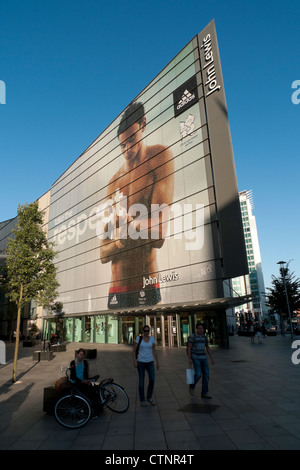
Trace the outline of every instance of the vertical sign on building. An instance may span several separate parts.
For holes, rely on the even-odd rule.
[[[202,76],[204,97],[207,119],[213,177],[216,199],[216,208],[218,216],[220,242],[223,264],[223,278],[232,278],[248,272],[246,252],[244,239],[235,166],[228,118],[226,101],[216,32],[214,20],[198,35],[198,40],[200,56],[200,63]]]

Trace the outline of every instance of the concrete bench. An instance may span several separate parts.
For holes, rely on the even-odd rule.
[[[50,345],[50,351],[57,352],[65,352],[66,350],[66,344],[53,344],[55,345]]]
[[[53,355],[53,351],[41,351],[40,354],[40,361],[48,361],[52,360],[54,356]]]
[[[33,356],[33,361],[35,361],[39,362],[40,361],[40,357],[41,351],[34,351]]]

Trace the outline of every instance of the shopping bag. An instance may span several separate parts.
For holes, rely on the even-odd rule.
[[[194,370],[193,368],[190,368],[186,369],[187,384],[194,384]]]

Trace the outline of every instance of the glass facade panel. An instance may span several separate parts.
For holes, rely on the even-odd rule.
[[[107,343],[117,344],[118,342],[118,319],[112,316],[107,316]]]
[[[83,338],[82,337],[82,318],[80,317],[74,319],[74,342],[81,342]]]
[[[93,318],[89,316],[85,317],[84,318],[84,322],[83,341],[86,342],[93,342],[93,330],[92,326],[94,322],[93,323]]]
[[[96,316],[95,317],[95,342],[98,343],[105,343],[106,320],[106,315],[98,315]]]
[[[123,317],[119,320],[121,328],[120,327],[122,337],[121,340],[122,343],[132,345],[134,341],[135,333],[135,318],[132,316],[128,317]]]
[[[64,341],[71,342],[73,341],[74,320],[73,318],[72,318],[68,318],[64,320]]]
[[[186,346],[188,341],[188,337],[192,334],[191,327],[191,316],[186,313],[182,313],[179,318],[180,328],[180,341],[182,346]]]
[[[201,321],[205,327],[205,334],[207,335],[210,345],[217,347],[228,347],[228,340],[226,324],[226,313],[222,310],[215,311],[191,312],[181,312],[173,315],[168,314],[151,316],[147,317],[143,316],[125,316],[117,318],[108,314],[61,319],[58,323],[54,319],[48,320],[49,330],[49,339],[52,332],[57,333],[63,341],[70,342],[77,342],[105,344],[116,344],[120,343],[133,345],[137,335],[141,333],[143,325],[149,324],[151,329],[151,335],[155,337],[158,346],[177,347],[186,347],[189,336],[197,330],[195,329],[197,321]]]

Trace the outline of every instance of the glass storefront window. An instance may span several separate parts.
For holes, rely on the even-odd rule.
[[[106,321],[106,315],[97,315],[95,318],[95,342],[98,343],[105,343],[105,339]]]
[[[121,333],[122,335],[121,342],[125,344],[129,344],[132,345],[134,340],[135,328],[135,319],[132,315],[132,317],[121,317],[119,321],[120,321],[121,325]]]
[[[71,342],[78,342],[112,344],[116,344],[120,343],[132,345],[136,336],[141,332],[143,324],[149,324],[151,328],[151,335],[154,336],[159,346],[176,347],[185,347],[188,341],[188,337],[195,332],[196,323],[199,321],[204,324],[207,337],[211,346],[220,347],[228,347],[228,342],[226,320],[226,312],[222,310],[210,311],[190,312],[181,312],[174,315],[155,315],[147,317],[141,316],[137,317],[133,316],[123,317],[118,319],[116,316],[105,314],[71,318],[65,318],[58,321],[52,318],[48,320],[49,339],[52,333],[57,333],[64,341]],[[47,326],[45,321],[44,328]]]
[[[73,341],[73,327],[74,319],[72,318],[66,318],[64,322],[64,341],[71,342]]]
[[[182,346],[186,346],[188,342],[188,338],[192,333],[190,326],[190,324],[191,322],[188,314],[181,314],[179,319],[180,325],[181,344]]]
[[[92,329],[93,318],[89,316],[85,317],[84,318],[84,322],[83,341],[89,343],[89,342],[93,342],[93,327]]]
[[[116,344],[118,343],[118,319],[112,316],[107,316],[107,343],[111,343]]]
[[[80,317],[74,319],[74,342],[78,342],[82,341],[82,318]]]

